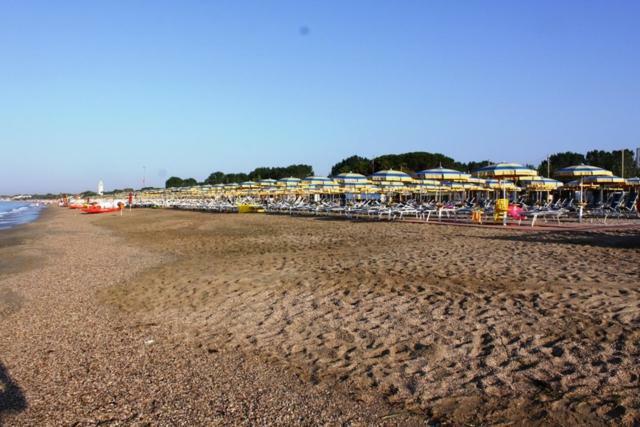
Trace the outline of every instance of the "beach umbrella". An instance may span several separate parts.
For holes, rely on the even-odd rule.
[[[610,171],[599,167],[594,166],[581,164],[567,167],[556,170],[553,174],[559,177],[575,177],[577,178],[591,176],[611,176],[614,174]]]
[[[627,181],[623,178],[612,175],[608,176],[596,175],[598,176],[588,176],[583,179],[583,184],[592,185],[600,188],[600,200],[603,200],[604,187],[610,190],[620,189],[627,184]]]
[[[397,181],[380,181],[375,184],[378,188],[384,192],[392,192],[399,191],[403,190],[407,188],[404,183]]]
[[[301,182],[301,179],[293,177],[289,177],[285,178],[282,178],[277,181],[277,185],[280,186],[290,188],[299,186]]]
[[[302,182],[304,185],[313,186],[334,185],[337,185],[335,181],[332,179],[328,177],[320,176],[308,176],[303,179]]]
[[[634,186],[632,187],[639,186],[640,186],[640,177],[635,177],[626,179],[627,186]]]
[[[535,191],[538,195],[539,200],[541,195],[540,193],[544,192],[548,193],[557,189],[563,186],[562,182],[549,178],[538,176],[533,176],[531,177],[525,177],[520,179],[520,183],[526,190],[530,191]]]
[[[342,185],[354,185],[361,184],[366,185],[370,183],[367,177],[361,174],[349,172],[350,173],[342,173],[335,176],[334,179],[337,182]]]
[[[452,169],[446,168],[440,167],[422,170],[416,173],[416,177],[423,179],[430,179],[434,180],[452,182],[467,181],[472,175],[465,173]],[[436,196],[438,201],[440,197],[439,192]],[[444,188],[445,192],[448,189]]]
[[[479,186],[484,186],[486,182],[486,180],[482,178],[474,177],[469,177],[469,178],[467,181],[467,182],[478,185]]]
[[[246,189],[251,189],[256,188],[258,187],[258,183],[254,181],[245,181],[240,183],[240,187]]]
[[[533,177],[529,177],[521,178],[520,182],[525,188],[529,190],[542,191],[550,191],[555,190],[564,185],[563,183],[557,180],[552,179],[538,176]]]
[[[516,191],[518,188],[514,182],[508,180],[486,179],[485,182],[485,188],[496,190],[503,190]]]
[[[612,175],[606,176],[601,176],[588,176],[583,179],[583,183],[596,185],[601,186],[619,186],[624,185],[627,181],[623,178]]]
[[[584,197],[583,190],[585,177],[598,176],[613,176],[612,172],[608,170],[594,166],[581,164],[563,168],[556,170],[554,174],[558,177],[573,178],[579,178],[580,184],[580,197],[579,220],[581,223],[584,204]]]
[[[334,179],[341,186],[344,193],[357,193],[363,190],[370,190],[373,186],[371,182],[364,175],[356,173],[348,172],[350,173],[342,173],[335,176]]]
[[[582,187],[587,188],[595,188],[598,186],[594,184],[586,184],[580,180],[573,180],[564,184],[563,188],[565,189],[572,190],[578,190]]]
[[[218,184],[214,184],[212,187],[213,191],[218,192],[224,191],[225,185],[221,183]]]
[[[444,168],[440,166],[441,167],[436,168],[428,169],[417,172],[416,175],[418,178],[427,179],[433,179],[441,181],[467,181],[471,176],[470,174],[464,173],[456,170]]]
[[[489,165],[479,169],[474,172],[474,176],[481,178],[492,178],[497,179],[500,181],[504,179],[516,179],[529,176],[536,176],[537,172],[534,170],[517,163],[496,163],[498,164]],[[506,188],[503,188],[503,198],[506,198]]]
[[[405,172],[390,169],[388,170],[384,170],[378,171],[373,174],[369,177],[372,181],[377,182],[412,182],[413,178]]]
[[[339,186],[337,182],[332,179],[328,177],[320,176],[310,176],[302,179],[302,185],[307,188],[312,190],[320,194],[330,194],[335,193]]]
[[[414,186],[424,186],[422,185],[431,186],[438,186],[442,184],[439,180],[431,179],[416,179],[412,182]]]
[[[274,187],[277,182],[277,180],[273,179],[262,179],[258,181],[258,184],[262,187]]]
[[[533,176],[537,176],[537,171],[534,170],[517,163],[498,163],[492,165],[486,166],[475,171],[474,175],[481,178],[510,179],[517,179],[521,177]]]

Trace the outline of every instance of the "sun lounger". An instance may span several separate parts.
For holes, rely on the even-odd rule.
[[[569,212],[565,209],[559,209],[557,210],[550,210],[532,211],[527,213],[532,216],[531,227],[534,227],[536,221],[539,217],[543,219],[546,224],[548,217],[556,220],[559,225],[560,223],[560,217],[565,215]]]

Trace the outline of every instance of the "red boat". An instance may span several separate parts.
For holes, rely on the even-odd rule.
[[[71,209],[81,209],[86,205],[80,204],[70,204],[67,206]]]
[[[121,209],[120,207],[116,207],[104,208],[98,205],[92,205],[81,209],[83,213],[90,214],[108,213],[112,212],[116,212],[120,210]]]

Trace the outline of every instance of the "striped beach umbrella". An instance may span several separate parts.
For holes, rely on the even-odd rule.
[[[439,180],[431,179],[416,179],[412,182],[414,186],[420,186],[424,185],[431,186],[438,186],[442,184]]]
[[[433,179],[443,181],[467,181],[471,176],[470,174],[464,173],[456,170],[439,167],[435,168],[423,170],[416,173],[416,176],[423,179]]]
[[[516,186],[514,182],[508,180],[486,179],[485,182],[485,187],[489,189],[498,190],[516,191],[520,188]]]
[[[320,176],[307,176],[309,177],[305,177],[302,181],[303,185],[314,186],[333,185],[337,185],[334,180],[328,177]]]
[[[407,188],[404,183],[397,181],[379,181],[375,184],[381,191],[386,192],[394,192],[399,191],[406,190]]]
[[[342,173],[335,176],[334,179],[337,182],[342,185],[348,185],[361,184],[366,185],[370,183],[367,177],[361,174],[349,172],[350,173]]]
[[[287,188],[296,187],[300,185],[301,181],[301,179],[293,177],[286,177],[288,178],[283,178],[278,180],[277,183],[278,186],[287,187]]]
[[[479,169],[474,172],[474,175],[480,178],[494,178],[500,181],[511,178],[512,179],[516,179],[528,176],[536,176],[537,172],[534,170],[517,163],[496,163],[498,164],[489,165]],[[507,188],[503,186],[503,199],[506,199]],[[516,187],[508,191],[520,191],[520,188]]]
[[[542,191],[551,191],[563,186],[562,182],[549,178],[538,176],[529,177],[521,178],[520,182],[523,186],[529,190]]]
[[[405,172],[390,169],[388,170],[384,170],[378,171],[373,174],[369,177],[372,181],[377,182],[412,182],[413,178]]]
[[[481,187],[485,185],[486,181],[485,179],[476,177],[470,177],[467,182],[477,185]]]
[[[244,189],[251,189],[256,188],[258,187],[258,183],[254,181],[245,181],[240,183],[240,187]]]
[[[627,179],[626,182],[628,186],[640,186],[640,177],[633,177]]]
[[[260,179],[258,182],[258,184],[262,187],[271,187],[276,185],[277,181],[278,180],[272,179]]]
[[[608,176],[597,175],[595,176],[588,176],[583,179],[583,183],[596,185],[601,186],[620,186],[626,184],[626,180],[620,177],[612,175]]]
[[[599,176],[611,176],[614,174],[610,171],[599,167],[581,164],[567,167],[556,170],[554,174],[559,177],[576,177]]]
[[[579,221],[582,222],[584,199],[584,182],[586,177],[605,176],[613,176],[613,172],[594,166],[581,164],[562,168],[555,171],[555,175],[559,177],[572,177],[579,178],[580,201],[579,214]],[[595,183],[591,182],[586,184],[589,186],[599,186]]]
[[[567,189],[576,190],[580,189],[581,186],[585,188],[595,188],[598,186],[594,184],[586,184],[579,179],[577,180],[573,180],[566,183],[565,183],[563,188]]]
[[[520,177],[533,176],[537,176],[537,171],[534,170],[517,163],[498,163],[492,165],[486,166],[475,171],[474,175],[480,178],[512,179],[516,179]]]

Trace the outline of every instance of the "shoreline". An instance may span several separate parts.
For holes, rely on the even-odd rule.
[[[35,217],[25,222],[21,222],[14,224],[6,226],[0,226],[0,232],[12,230],[22,226],[37,222],[46,211],[51,208],[51,204],[37,207],[38,210]],[[9,201],[11,202],[20,203],[24,203],[17,201]]]

